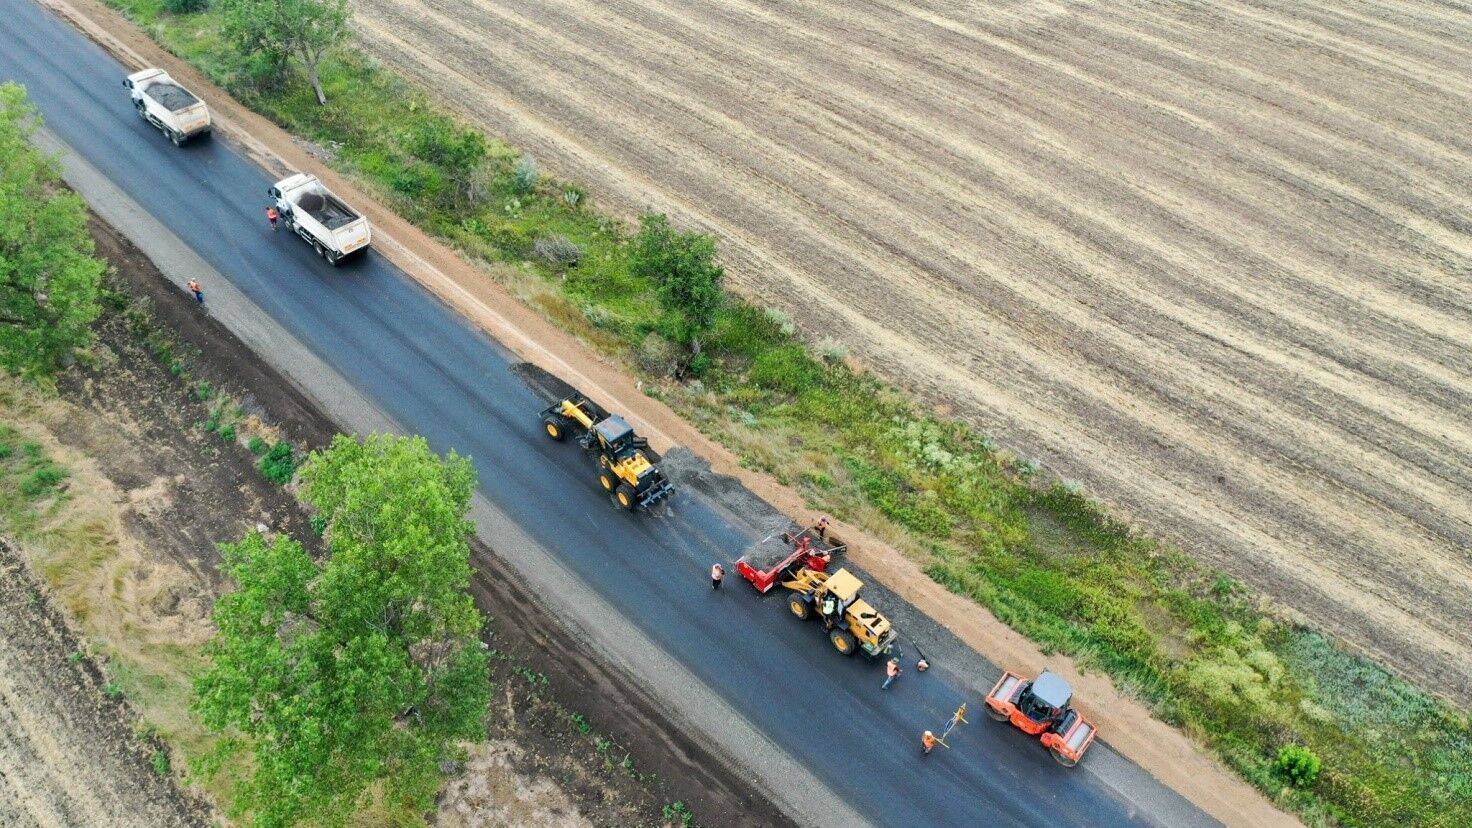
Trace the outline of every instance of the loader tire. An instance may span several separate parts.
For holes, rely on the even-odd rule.
[[[846,656],[852,656],[857,649],[856,641],[853,635],[843,630],[836,629],[830,632],[830,641],[838,652]]]
[[[614,493],[619,485],[612,475],[608,472],[599,472],[599,481],[602,488],[607,492]]]
[[[789,601],[789,609],[794,616],[801,620],[807,620],[811,612],[811,606],[799,596],[793,596]]]
[[[620,506],[627,510],[633,511],[638,505],[638,501],[637,494],[633,488],[627,484],[621,484],[616,488],[615,496]]]
[[[548,416],[543,421],[545,430],[547,434],[552,440],[560,442],[564,440],[565,434],[562,421],[558,417]]]

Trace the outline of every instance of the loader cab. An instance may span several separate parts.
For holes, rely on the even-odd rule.
[[[1041,723],[1061,718],[1068,710],[1071,699],[1071,686],[1059,675],[1046,671],[1041,674],[1022,691],[1017,700],[1017,707],[1031,720]]]
[[[846,569],[840,569],[827,579],[823,587],[824,592],[833,596],[838,603],[840,612],[846,611],[858,599],[862,584],[860,580]]]

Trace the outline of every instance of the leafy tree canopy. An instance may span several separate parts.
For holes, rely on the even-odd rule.
[[[303,65],[319,104],[326,105],[327,99],[319,75],[320,64],[330,50],[341,42],[346,35],[351,12],[347,0],[214,0],[221,14],[224,36],[245,56],[262,56],[270,63],[282,68],[293,57]]]
[[[95,246],[86,229],[87,213],[83,201],[61,184],[58,164],[32,146],[29,139],[40,125],[40,117],[20,86],[13,83],[0,84],[0,365],[14,373],[34,377],[49,376],[69,354],[91,342],[90,326],[100,311],[98,296],[105,263],[92,255]]]
[[[195,707],[209,729],[229,736],[201,769],[209,775],[228,767],[235,776],[237,813],[259,826],[306,824],[341,825],[376,791],[398,818],[416,820],[434,805],[441,762],[454,757],[458,740],[482,738],[489,691],[486,660],[477,636],[483,621],[469,594],[468,502],[476,480],[468,461],[453,454],[442,460],[421,439],[379,435],[362,440],[339,435],[327,449],[311,454],[301,472],[304,499],[325,517],[326,558],[315,562],[295,539],[254,535],[224,547],[224,570],[239,586],[219,599],[213,614],[220,633],[206,648],[211,665],[195,680]],[[244,765],[225,761],[243,751],[254,760]]]

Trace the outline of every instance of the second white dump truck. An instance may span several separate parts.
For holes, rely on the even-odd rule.
[[[131,91],[132,102],[140,117],[159,129],[178,146],[193,137],[210,133],[212,126],[209,110],[201,100],[174,80],[163,69],[151,68],[133,74],[124,79],[123,85]]]
[[[275,201],[281,221],[315,248],[319,254],[334,266],[343,258],[370,245],[371,231],[367,220],[336,197],[315,176],[299,173],[275,183],[267,192]]]

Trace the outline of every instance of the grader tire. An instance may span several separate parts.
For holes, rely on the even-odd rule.
[[[854,636],[846,631],[836,629],[830,632],[830,640],[837,651],[846,656],[852,656],[857,649],[857,645]]]
[[[543,421],[545,430],[547,434],[552,440],[560,442],[565,438],[565,432],[562,423],[559,418],[548,416]]]
[[[811,612],[810,605],[800,597],[796,596],[789,599],[789,609],[794,616],[800,620],[807,620]]]
[[[605,491],[611,493],[615,492],[619,485],[612,475],[608,472],[600,472],[599,477],[600,484]]]
[[[638,505],[637,494],[633,488],[627,484],[619,484],[616,490],[615,496],[620,506],[627,510],[633,511]]]

